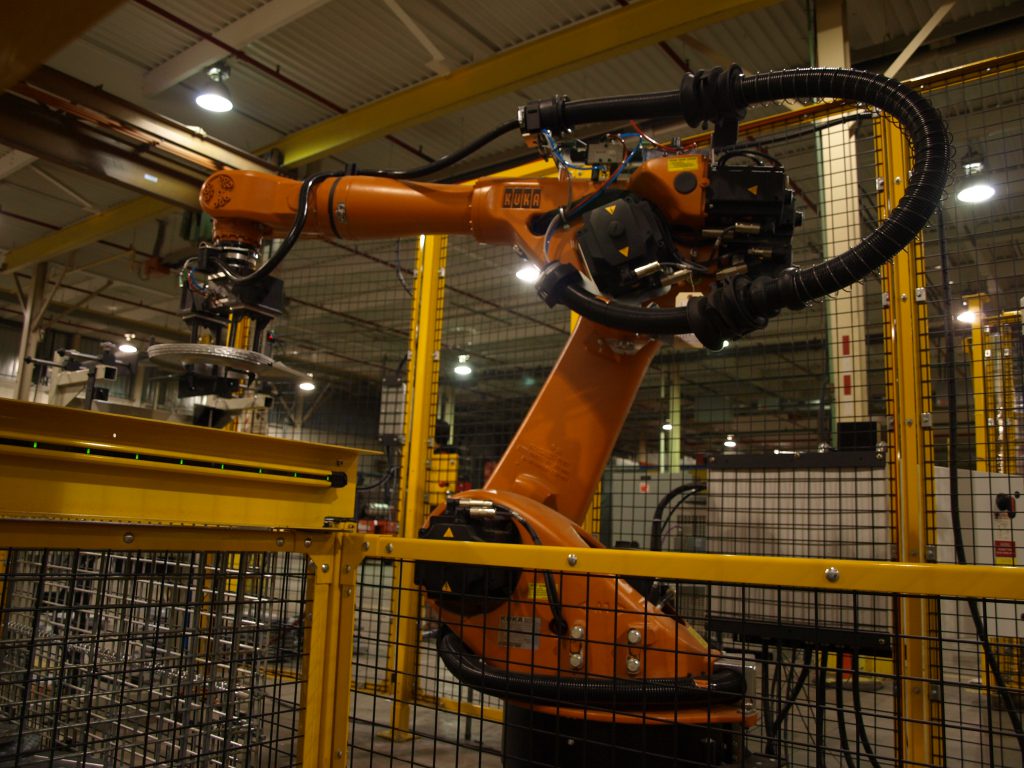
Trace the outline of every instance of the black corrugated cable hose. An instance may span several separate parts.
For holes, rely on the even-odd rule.
[[[901,124],[911,143],[914,161],[905,193],[886,220],[857,245],[828,261],[804,268],[787,270],[779,276],[750,278],[742,275],[721,280],[710,292],[677,309],[645,308],[606,302],[587,292],[576,269],[557,262],[547,265],[538,284],[538,291],[548,304],[560,303],[597,322],[613,328],[655,335],[694,333],[705,346],[717,350],[724,342],[761,328],[783,308],[800,309],[806,304],[862,280],[910,243],[942,201],[952,154],[942,115],[918,91],[895,80],[869,72],[823,68],[794,69],[743,76],[738,67],[688,75],[679,91],[582,101],[552,100],[547,111],[536,109],[540,119],[547,117],[566,129],[577,123],[631,117],[684,117],[690,125],[742,113],[749,104],[786,99],[832,98],[871,105],[893,116]]]
[[[705,678],[686,677],[674,678],[624,679],[610,677],[592,678],[575,678],[526,674],[500,669],[489,665],[467,648],[451,630],[442,624],[437,640],[438,653],[448,670],[461,682],[485,694],[537,704],[565,706],[613,706],[617,709],[635,707],[650,707],[658,705],[687,707],[732,703],[741,700],[745,692],[743,673],[731,668],[717,670]]]

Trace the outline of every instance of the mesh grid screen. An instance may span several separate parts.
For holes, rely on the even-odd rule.
[[[672,581],[654,583],[663,603],[709,642],[709,649],[671,654],[672,675],[683,682],[669,694],[652,682],[641,705],[630,702],[639,680],[660,662],[665,642],[653,607],[638,612],[573,597],[599,594],[604,587],[633,590],[631,579],[558,572],[552,573],[567,624],[584,628],[579,641],[569,635],[549,644],[544,627],[553,611],[548,598],[519,592],[494,612],[491,632],[478,639],[479,617],[456,617],[431,602],[424,615],[391,613],[397,585],[418,565],[410,561],[370,561],[362,566],[357,607],[360,632],[354,670],[359,680],[384,681],[400,677],[395,648],[388,645],[391,622],[417,621],[412,643],[419,656],[416,693],[397,707],[394,687],[359,683],[353,697],[350,742],[352,765],[476,765],[489,766],[618,765],[898,765],[902,739],[930,733],[938,746],[931,763],[904,759],[903,765],[1019,766],[1019,748],[973,629],[963,619],[969,612],[964,600],[941,599],[946,617],[961,615],[961,622],[947,621],[937,636],[893,632],[897,607],[923,599],[893,594],[849,593]],[[892,654],[917,646],[939,652],[947,665],[921,678],[901,675]],[[899,717],[903,702],[920,685],[938,709],[934,723]],[[719,695],[708,697],[695,688],[682,667],[700,669],[721,652],[729,660],[716,663]],[[993,633],[1001,619],[1019,614],[1022,604],[1006,601],[980,601],[977,608]],[[766,602],[807,606],[797,626],[784,617],[766,618],[758,606]],[[720,671],[727,667],[746,677],[746,702],[731,700],[726,692],[735,676]],[[1019,664],[1019,648],[999,645],[999,658]],[[529,584],[545,576],[524,567],[516,577]],[[728,593],[736,611],[724,621],[721,607]],[[723,723],[724,713],[747,723],[747,728]],[[418,605],[419,588],[402,605]],[[643,736],[629,724],[644,722]]]
[[[0,756],[1,765],[135,766],[139,765],[192,766],[298,765],[301,734],[304,632],[306,627],[305,557],[283,553],[181,553],[44,550],[7,550],[0,582]]]
[[[362,529],[374,532],[394,531],[397,518],[398,480],[402,457],[411,307],[415,277],[417,241],[408,239],[359,243],[303,243],[280,269],[287,288],[286,312],[274,324],[270,355],[299,371],[316,371],[317,390],[303,393],[292,384],[280,383],[270,415],[270,435],[293,439],[330,443],[380,451],[381,455],[364,457],[360,463],[356,511]]]

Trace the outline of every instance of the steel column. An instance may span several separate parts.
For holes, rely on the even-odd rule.
[[[918,238],[885,267],[883,287],[889,297],[886,312],[887,392],[893,421],[890,487],[896,523],[896,544],[900,563],[925,563],[933,531],[930,518],[935,503],[931,469],[934,465],[932,445],[922,422],[924,414],[931,411],[927,314],[920,290],[924,288],[923,248]],[[904,762],[916,765],[935,765],[942,755],[941,712],[931,697],[930,682],[939,679],[934,669],[935,651],[929,638],[935,637],[936,605],[935,600],[902,596],[897,598],[897,632],[902,647],[894,662],[901,680],[897,746]],[[879,197],[880,215],[887,215],[904,193],[910,168],[909,147],[898,126],[890,120],[882,120],[878,145],[882,163],[883,184]]]
[[[28,400],[31,386],[32,372],[35,366],[26,359],[34,356],[38,340],[36,336],[39,323],[46,308],[46,299],[45,292],[47,281],[48,265],[44,263],[35,264],[30,288],[22,309],[23,318],[17,358],[18,370],[15,392],[18,400]]]
[[[400,522],[402,537],[415,539],[423,523],[427,490],[427,466],[432,454],[437,405],[434,395],[437,389],[441,327],[444,297],[444,277],[447,255],[447,236],[427,236],[422,238],[418,256],[410,341],[409,382],[406,405],[406,434],[401,483]],[[401,741],[413,738],[410,727],[411,703],[415,698],[418,663],[418,620],[421,606],[419,589],[415,586],[412,567],[402,567],[398,585],[394,592],[392,614],[395,618],[389,652],[389,669],[394,670],[393,707],[389,739]]]

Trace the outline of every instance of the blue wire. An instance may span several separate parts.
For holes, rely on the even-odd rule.
[[[575,170],[592,172],[597,166],[583,166],[571,164],[565,160],[558,149],[550,130],[544,129],[543,133],[548,143],[549,148],[557,164],[562,167]]]

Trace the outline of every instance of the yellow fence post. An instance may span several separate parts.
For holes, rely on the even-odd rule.
[[[303,697],[302,764],[310,766],[329,766],[338,749],[344,750],[344,740],[338,748],[334,747],[336,716],[341,716],[347,724],[349,695],[348,689],[335,689],[339,663],[339,649],[351,649],[352,635],[346,636],[341,644],[341,611],[338,538],[336,534],[326,535],[320,534],[304,538],[307,555],[308,579],[307,597],[312,611],[311,621],[306,632]]]
[[[426,478],[433,445],[437,404],[434,397],[438,381],[444,277],[447,254],[447,236],[424,236],[421,241],[417,264],[412,327],[410,338],[409,386],[407,396],[405,449],[403,453],[400,510],[401,537],[415,538],[423,520],[427,495]],[[389,670],[394,671],[390,690],[394,698],[391,727],[386,736],[394,740],[412,739],[410,724],[411,707],[415,697],[418,660],[420,597],[414,581],[412,568],[398,563],[392,602],[393,621],[389,654]]]
[[[887,391],[892,421],[892,455],[890,463],[890,492],[893,505],[898,561],[911,563],[926,563],[934,526],[929,524],[934,498],[932,473],[933,447],[923,422],[931,412],[931,401],[926,310],[923,275],[923,248],[917,239],[899,254],[884,270],[885,341],[887,356]],[[901,703],[897,747],[904,763],[933,766],[942,755],[940,714],[930,688],[937,681],[933,640],[938,608],[934,600],[902,596],[897,598],[897,636],[900,640],[895,659]],[[910,169],[908,144],[896,124],[883,119],[878,140],[881,166],[880,216],[886,216],[903,195]]]

